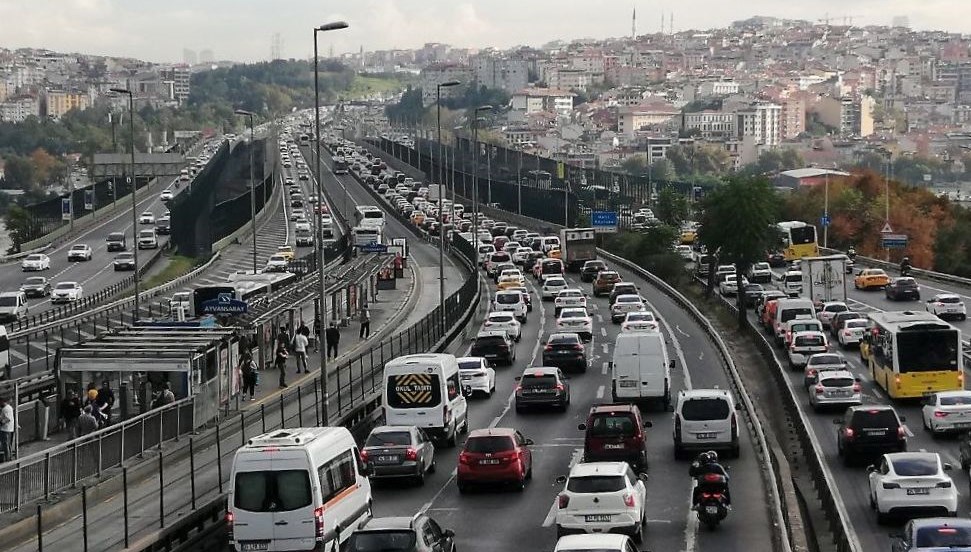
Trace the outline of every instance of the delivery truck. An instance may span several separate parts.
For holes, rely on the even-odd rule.
[[[802,293],[815,304],[819,304],[832,301],[846,301],[846,289],[845,266],[849,258],[844,255],[829,255],[831,256],[809,257],[801,258],[802,288]]]
[[[594,228],[569,228],[560,230],[560,258],[565,264],[568,271],[579,272],[586,261],[597,259],[595,235]]]

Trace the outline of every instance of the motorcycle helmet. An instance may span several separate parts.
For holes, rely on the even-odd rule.
[[[710,463],[718,463],[718,456],[717,452],[713,451],[708,451],[706,454],[707,462]]]

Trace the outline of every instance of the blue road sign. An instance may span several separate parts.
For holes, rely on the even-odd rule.
[[[614,211],[591,211],[591,226],[595,228],[600,227],[616,227],[618,223],[618,214]]]
[[[825,227],[826,226],[830,225],[831,221],[831,218],[827,215],[825,215],[820,218],[820,225]]]
[[[388,245],[373,242],[368,244],[359,246],[360,252],[365,253],[387,253],[388,249]]]
[[[62,220],[67,221],[72,219],[71,198],[62,198]]]
[[[906,248],[908,241],[908,236],[903,234],[882,234],[881,239],[881,246],[885,248]]]
[[[247,302],[233,298],[231,294],[227,293],[221,293],[214,299],[208,300],[201,303],[202,310],[202,314],[246,314],[248,307]]]

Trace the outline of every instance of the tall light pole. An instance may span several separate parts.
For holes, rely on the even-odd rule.
[[[237,115],[248,117],[250,132],[249,173],[251,217],[252,233],[252,268],[254,275],[257,273],[257,240],[256,217],[255,192],[254,152],[255,146],[254,121],[254,113],[246,110],[238,109],[233,112]]]
[[[326,324],[326,309],[324,263],[324,251],[321,206],[319,202],[323,201],[320,149],[320,117],[319,76],[318,33],[347,28],[348,24],[342,20],[315,27],[313,32],[314,54],[314,93],[315,97],[314,158],[316,171],[315,178],[315,192],[318,196],[315,204],[316,239],[315,250],[319,250],[319,263],[317,271],[318,307],[320,321],[317,330],[320,335],[320,372],[322,401],[321,402],[321,421],[324,426],[328,425],[329,419],[329,402],[327,369],[326,329],[319,327]]]
[[[134,301],[133,322],[139,317],[139,298],[140,292],[138,266],[137,227],[138,229],[137,218],[136,183],[135,172],[136,168],[135,153],[134,122],[134,114],[133,93],[131,90],[123,88],[110,88],[111,92],[127,95],[129,100],[130,153],[131,163],[131,170],[130,175],[131,179],[132,217],[132,228],[134,248],[133,247],[134,281]]]
[[[445,193],[445,187],[442,176],[445,170],[444,166],[441,121],[441,88],[446,87],[452,87],[462,84],[457,80],[450,80],[436,85],[437,136],[439,155],[438,209],[439,224],[438,228],[439,236],[439,267],[440,317],[443,335],[445,328],[445,298],[444,269],[445,215],[443,207],[443,197]]]
[[[488,105],[483,105],[476,108],[473,112],[472,126],[473,132],[473,232],[476,236],[475,241],[476,263],[478,266],[478,233],[479,229],[478,206],[479,195],[478,192],[478,171],[479,173],[478,158],[479,147],[478,138],[478,123],[486,120],[478,116],[479,112],[488,111],[492,111],[492,106]]]

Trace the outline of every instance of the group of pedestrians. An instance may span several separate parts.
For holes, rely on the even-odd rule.
[[[91,433],[112,423],[113,409],[115,402],[115,395],[109,381],[104,380],[100,389],[93,383],[89,384],[83,401],[73,389],[69,389],[65,398],[60,402],[60,415],[64,422],[66,428],[72,439]]]

